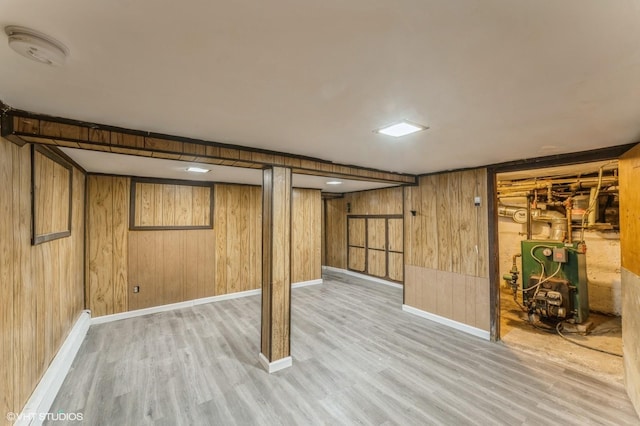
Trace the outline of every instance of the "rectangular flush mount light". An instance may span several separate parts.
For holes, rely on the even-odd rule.
[[[211,170],[207,169],[196,167],[188,167],[186,170],[189,172],[202,173],[206,173],[210,171]]]
[[[375,131],[378,133],[383,134],[395,137],[399,137],[403,136],[427,129],[428,127],[408,122],[409,121],[401,121],[401,122],[384,127]]]

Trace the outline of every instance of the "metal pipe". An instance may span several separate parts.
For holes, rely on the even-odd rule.
[[[593,226],[597,222],[598,216],[598,201],[595,199],[598,193],[597,187],[592,187],[590,190],[589,206],[595,205],[595,208],[591,209],[588,214],[588,226]]]
[[[531,239],[532,235],[532,227],[531,206],[531,195],[530,193],[527,197],[527,239]]]
[[[532,221],[544,222],[550,225],[550,232],[549,239],[556,241],[564,241],[567,235],[567,221],[564,214],[555,210],[550,210],[532,209],[530,205],[527,209],[527,239],[531,239],[532,235]],[[499,216],[512,218],[513,220],[517,212],[522,212],[525,208],[514,206],[507,206],[500,204],[497,210]]]
[[[529,191],[536,189],[540,190],[549,188],[550,185],[557,185],[566,184],[574,191],[598,186],[599,181],[599,177],[594,177],[590,178],[580,178],[576,183],[576,178],[568,178],[531,182],[524,182],[520,183],[516,182],[503,181],[498,183],[498,192],[503,193]],[[618,184],[618,176],[602,176],[601,186],[609,186]]]
[[[566,238],[568,243],[572,243],[572,217],[571,213],[572,207],[572,198],[568,197],[566,201],[566,215],[567,229]]]

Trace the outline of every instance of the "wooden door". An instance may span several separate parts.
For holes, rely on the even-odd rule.
[[[398,281],[403,281],[404,277],[403,276],[404,269],[403,264],[403,251],[404,247],[403,234],[403,218],[389,218],[387,221],[387,227],[388,231],[387,235],[388,241],[387,253],[388,259],[388,276],[391,280]]]
[[[387,277],[387,261],[386,257],[387,243],[386,233],[387,219],[385,218],[367,218],[367,273],[374,276],[381,277]]]
[[[348,269],[359,272],[366,272],[366,220],[363,218],[348,218],[348,237],[347,241],[348,247]]]
[[[358,216],[348,218],[347,224],[348,264],[348,269],[366,274],[399,282],[403,281],[404,262],[403,255],[403,218],[399,216]]]

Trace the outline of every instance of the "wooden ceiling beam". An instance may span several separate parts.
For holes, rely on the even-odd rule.
[[[337,164],[325,160],[286,153],[219,143],[107,126],[10,109],[5,109],[2,119],[2,136],[16,144],[32,143],[149,157],[208,163],[209,164],[261,169],[267,167],[274,166],[291,168],[294,173],[309,175],[318,175],[348,179],[415,185],[418,179],[415,175],[390,172],[350,165]]]

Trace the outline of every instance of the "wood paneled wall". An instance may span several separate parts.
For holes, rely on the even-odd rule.
[[[216,295],[261,288],[262,258],[262,187],[241,185],[224,185],[220,184],[215,186],[214,221],[214,230],[216,234],[215,264],[216,264],[215,279]]]
[[[239,185],[217,185],[214,190],[215,198],[214,229],[192,230],[129,230],[129,178],[97,175],[89,177],[88,206],[88,220],[87,305],[94,317],[204,297],[260,288],[261,246],[261,187]],[[133,286],[140,286],[140,293],[133,293]]]
[[[130,231],[128,246],[128,309],[133,310],[216,295],[215,282],[215,235],[213,230],[174,230]],[[133,292],[134,285],[140,289],[138,293]]]
[[[308,281],[321,278],[321,234],[322,230],[321,221],[321,191],[313,189],[294,189],[292,191],[292,219],[291,223],[292,229],[291,254],[292,260],[292,283]]]
[[[347,215],[391,215],[403,213],[403,187],[394,187],[379,190],[358,192],[346,194],[343,198],[329,199],[325,201],[326,226],[325,233],[326,256],[325,265],[347,270]]]
[[[31,157],[29,144],[20,148],[4,139],[0,140],[0,231],[0,424],[6,424],[5,412],[19,413],[83,309],[83,263],[84,195],[85,175],[77,170],[73,169],[72,219],[71,236],[31,246]]]
[[[489,294],[487,182],[486,169],[463,171],[424,176],[419,179],[419,187],[405,187],[405,304],[485,330],[489,330],[490,312]],[[473,205],[475,196],[480,196],[480,206]],[[410,210],[416,210],[416,216],[411,215]]]
[[[620,227],[622,274],[622,334],[624,354],[625,376],[625,383],[629,396],[640,416],[640,192],[637,187],[640,180],[640,143],[622,156],[619,162],[620,206]]]
[[[621,234],[620,236],[621,252],[621,262],[623,267],[637,275],[640,275],[640,191],[637,186],[640,181],[640,144],[639,144],[620,158],[619,165],[620,205],[620,216],[619,214]]]
[[[211,194],[213,188],[209,186],[182,185],[165,183],[141,182],[135,182],[135,204],[134,227],[211,227],[211,215],[213,198]]]
[[[325,261],[324,265],[342,269],[347,269],[347,222],[346,202],[345,198],[337,198],[335,199],[328,199],[324,200],[325,206],[325,217],[324,221],[325,227],[325,237],[324,241],[325,245]],[[362,263],[364,268],[364,260]]]
[[[53,234],[67,234],[70,229],[70,210],[71,205],[70,198],[72,169],[56,161],[40,150],[34,150],[33,156],[34,164],[33,182],[34,196],[34,225],[35,238],[42,237]]]
[[[194,230],[129,230],[129,197],[130,179],[124,177],[93,175],[88,178],[87,279],[87,307],[97,316],[205,297],[261,288],[262,254],[262,190],[259,186],[216,184],[214,190],[214,228]],[[295,216],[292,246],[292,269],[295,282],[321,278],[320,247],[320,192],[315,190],[297,190],[293,191],[293,211]],[[139,293],[133,293],[133,286],[139,286]]]
[[[129,197],[130,179],[125,177],[101,176],[88,176],[87,205],[88,212],[87,235],[87,272],[86,304],[94,317],[123,312],[128,310],[128,271],[127,264],[129,216]]]

